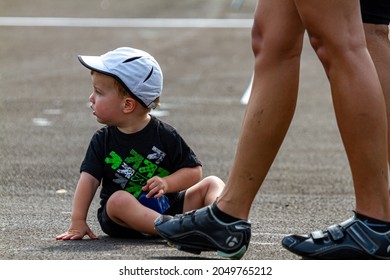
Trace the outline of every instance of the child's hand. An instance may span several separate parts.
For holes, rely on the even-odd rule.
[[[153,177],[147,181],[147,184],[141,189],[144,191],[149,191],[146,197],[149,198],[153,196],[156,198],[158,198],[165,194],[167,192],[168,186],[166,180],[157,176],[155,176]]]
[[[92,239],[96,240],[98,238],[91,230],[85,222],[77,222],[79,223],[72,222],[72,223],[69,229],[64,233],[56,237],[57,240],[76,240],[83,239],[84,236],[87,235]]]

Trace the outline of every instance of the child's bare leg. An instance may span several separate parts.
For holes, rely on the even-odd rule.
[[[200,181],[196,184],[188,189],[186,192],[183,209],[183,212],[185,212],[203,207],[212,204],[220,194],[222,190],[225,185],[223,181],[219,178],[215,176],[209,176]]]
[[[125,191],[117,191],[111,196],[107,202],[106,206],[106,210],[109,217],[116,223],[125,227],[131,228],[135,230],[140,232],[154,235],[158,235],[154,228],[154,221],[160,214],[153,210],[146,207],[139,203],[137,199],[132,195]]]

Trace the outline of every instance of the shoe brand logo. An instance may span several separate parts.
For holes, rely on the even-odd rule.
[[[364,222],[367,226],[372,227],[384,227],[388,226],[386,224],[372,223],[371,223],[366,219]]]
[[[237,238],[233,236],[229,236],[226,240],[226,244],[230,247],[234,247],[238,242],[238,239]]]

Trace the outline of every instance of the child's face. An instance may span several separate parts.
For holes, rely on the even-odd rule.
[[[95,72],[91,74],[93,86],[93,91],[89,98],[93,112],[96,117],[98,122],[109,125],[117,125],[123,115],[123,109],[124,103],[125,98],[119,94],[117,84],[116,86],[115,81],[112,77]]]

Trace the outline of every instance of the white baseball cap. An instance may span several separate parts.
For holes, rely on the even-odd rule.
[[[161,95],[163,86],[163,77],[161,69],[157,61],[147,52],[137,49],[126,47],[121,47],[100,56],[91,56],[79,55],[78,58],[81,63],[87,68],[110,76],[114,78],[124,86],[124,88],[132,93],[138,100],[141,104],[147,108],[155,108],[157,104],[153,102]]]

